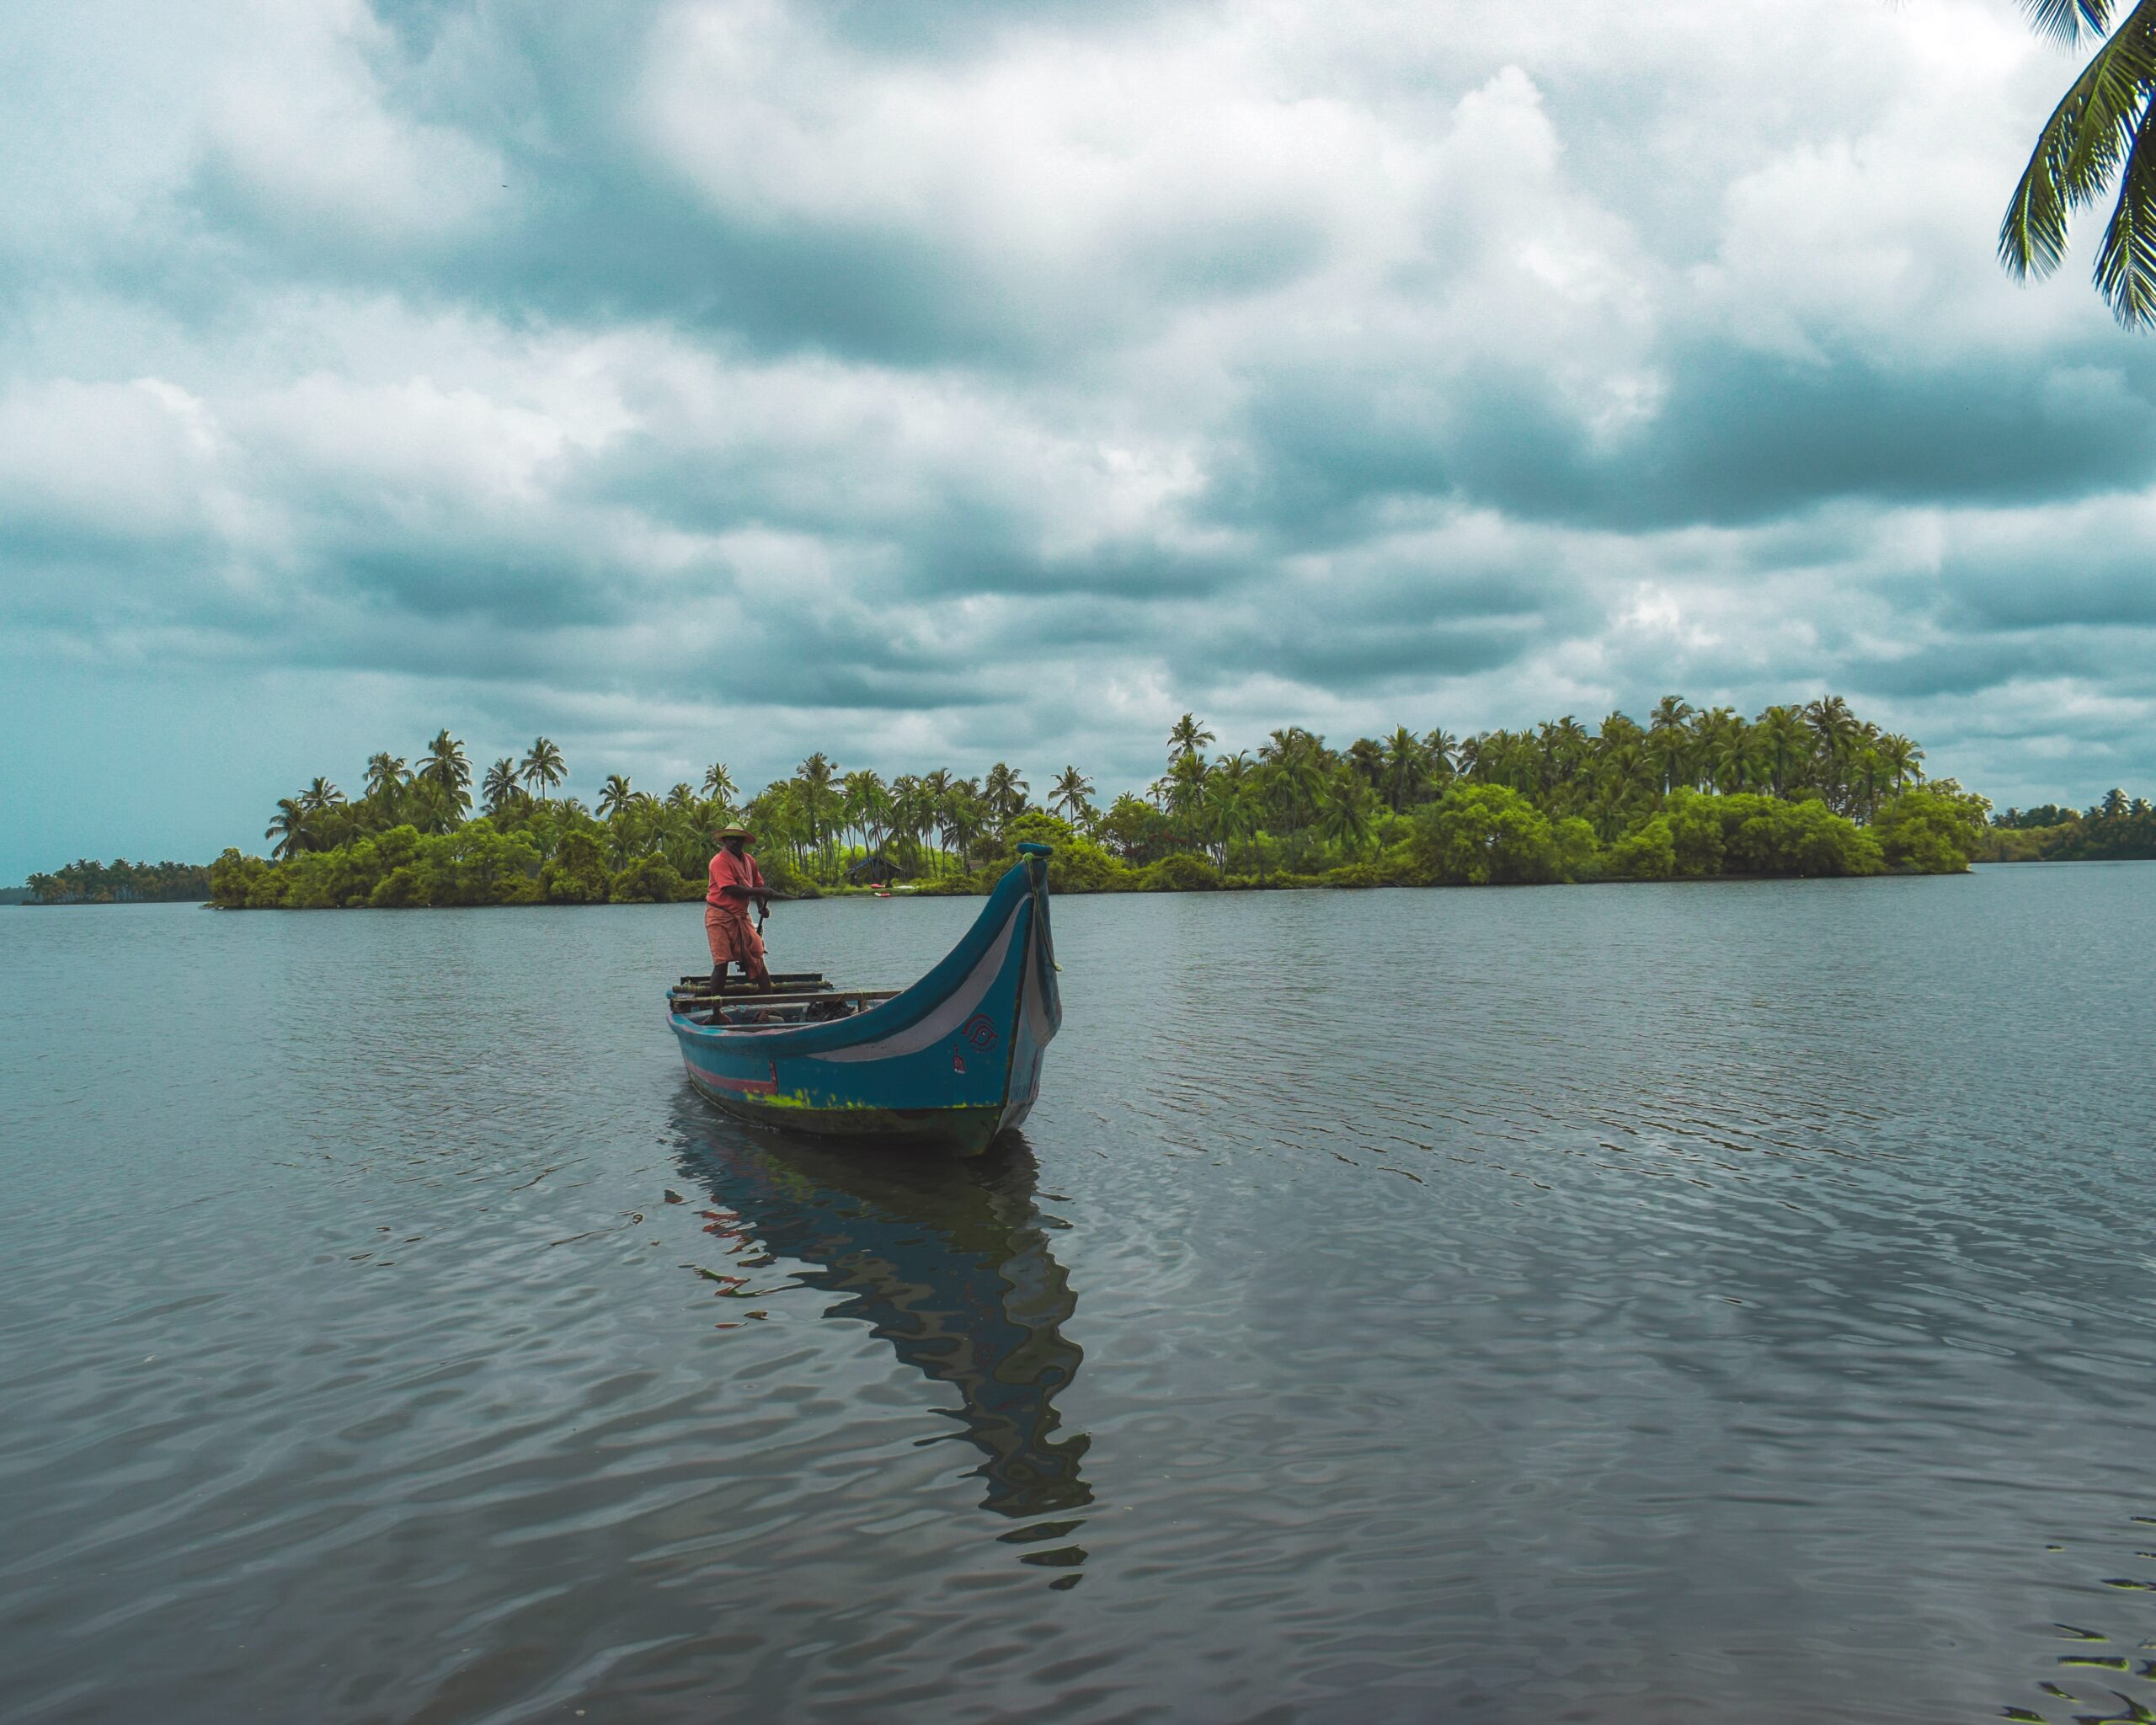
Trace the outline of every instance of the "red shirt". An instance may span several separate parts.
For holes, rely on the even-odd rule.
[[[712,858],[709,867],[709,889],[707,895],[707,904],[746,911],[745,900],[728,895],[722,889],[728,887],[764,889],[766,884],[753,859],[744,852],[738,857],[723,846]]]

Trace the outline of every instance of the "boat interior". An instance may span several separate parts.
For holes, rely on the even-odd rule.
[[[714,988],[708,975],[684,976],[669,993],[670,1012],[700,1025],[748,1029],[826,1022],[853,1016],[897,995],[898,990],[841,990],[819,973],[773,973],[761,985],[730,975],[722,988]]]

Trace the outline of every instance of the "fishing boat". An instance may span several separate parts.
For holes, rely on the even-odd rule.
[[[708,978],[686,977],[670,992],[669,1014],[691,1084],[721,1108],[758,1124],[895,1147],[942,1148],[974,1156],[1026,1118],[1038,1096],[1042,1055],[1062,1018],[1049,919],[1048,861],[1052,847],[1025,842],[967,935],[924,977],[904,991],[840,989],[816,972],[773,975],[767,988],[736,981],[715,991]]]

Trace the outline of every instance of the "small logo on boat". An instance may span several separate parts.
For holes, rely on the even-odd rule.
[[[953,1069],[955,1073],[963,1074],[966,1070],[963,1056],[954,1052],[953,1058]]]
[[[985,1014],[977,1014],[963,1027],[961,1035],[979,1051],[985,1052],[994,1049],[999,1040],[998,1033],[991,1020]]]

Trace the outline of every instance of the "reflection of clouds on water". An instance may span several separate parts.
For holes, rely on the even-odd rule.
[[[958,1392],[958,1435],[980,1452],[985,1507],[1029,1525],[1003,1535],[1008,1542],[1030,1546],[1022,1562],[1074,1571],[1054,1584],[1074,1585],[1086,1553],[1067,1540],[1081,1523],[1069,1516],[1092,1501],[1080,1467],[1090,1440],[1081,1433],[1059,1437],[1055,1397],[1075,1377],[1082,1352],[1060,1332],[1075,1307],[1066,1273],[1048,1248],[1047,1231],[1062,1225],[1037,1206],[1037,1167],[1031,1149],[1014,1133],[984,1158],[878,1162],[872,1152],[765,1139],[716,1119],[686,1101],[678,1111],[684,1173],[711,1194],[766,1252],[799,1263],[796,1281],[840,1295],[825,1315],[863,1322],[908,1365]]]

